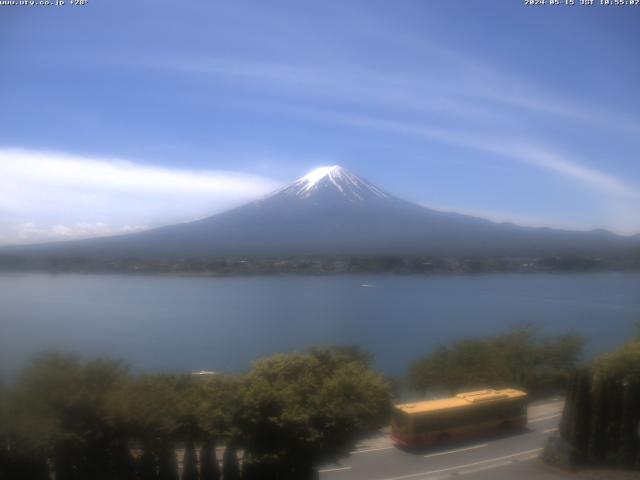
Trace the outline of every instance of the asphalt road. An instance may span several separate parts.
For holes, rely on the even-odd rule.
[[[544,478],[561,478],[551,474],[542,474],[528,464],[538,458],[547,437],[555,431],[561,416],[562,404],[561,400],[529,405],[528,424],[526,430],[504,437],[479,438],[470,443],[460,443],[449,446],[445,449],[431,449],[418,452],[409,452],[399,449],[392,445],[387,431],[383,432],[358,444],[355,450],[337,464],[322,466],[319,470],[321,480],[438,480],[462,475],[470,480],[509,478],[517,478],[521,480]]]

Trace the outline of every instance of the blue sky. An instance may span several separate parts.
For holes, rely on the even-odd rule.
[[[524,6],[522,0],[469,2],[406,1],[152,1],[90,0],[85,7],[0,7],[0,244],[118,233],[198,218],[261,196],[321,165],[340,164],[396,195],[429,206],[524,224],[584,229],[600,227],[627,234],[640,232],[640,54],[640,6]]]

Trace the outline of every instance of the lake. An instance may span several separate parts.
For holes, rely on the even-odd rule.
[[[610,349],[631,337],[633,322],[640,319],[640,274],[511,274],[472,276],[405,276],[383,275],[345,276],[277,276],[214,278],[70,274],[4,274],[0,274],[0,376],[11,379],[30,355],[45,350],[63,350],[91,356],[108,355],[124,359],[135,371],[192,371],[197,370],[240,371],[248,368],[254,359],[276,352],[286,352],[317,344],[360,344],[375,354],[375,367],[390,374],[403,374],[410,362],[442,343],[462,337],[494,334],[519,323],[536,322],[549,334],[574,329],[587,336],[589,356]]]

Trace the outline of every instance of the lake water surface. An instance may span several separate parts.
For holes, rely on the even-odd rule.
[[[360,344],[375,353],[375,366],[388,373],[403,374],[411,361],[444,342],[461,337],[494,334],[519,323],[537,322],[549,333],[575,329],[587,337],[589,355],[607,350],[631,337],[633,322],[640,319],[640,274],[607,274],[513,274],[474,276],[314,276],[205,278],[99,275],[0,274],[0,377],[13,377],[31,354],[44,350],[58,349],[92,356],[106,354],[123,359],[136,370],[191,371],[195,370],[238,371],[248,368],[252,360],[271,353],[299,350],[313,344]]]

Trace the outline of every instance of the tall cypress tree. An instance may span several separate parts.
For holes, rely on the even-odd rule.
[[[578,464],[586,462],[586,453],[588,448],[590,427],[591,383],[591,372],[587,368],[576,371],[572,377],[566,397],[565,404],[560,426],[560,436],[571,446],[571,458],[569,459],[572,464]]]
[[[157,480],[157,458],[152,446],[152,442],[147,438],[143,443],[143,453],[137,463],[137,475],[140,480]]]
[[[76,480],[77,477],[70,449],[60,445],[58,445],[54,453],[54,471],[56,480]]]
[[[24,478],[28,478],[30,480],[50,480],[51,476],[50,475],[47,459],[42,456],[37,456],[29,460],[29,476]]]
[[[137,478],[134,461],[130,451],[129,445],[124,441],[118,441],[112,448],[112,468],[113,478],[119,480],[136,480]]]
[[[177,464],[175,450],[173,446],[173,443],[166,439],[162,439],[160,446],[158,457],[158,480],[178,480]]]
[[[605,432],[605,459],[608,464],[615,465],[619,463],[620,438],[621,424],[621,417],[623,406],[623,384],[622,379],[613,378],[608,381],[607,394],[607,420]]]
[[[222,470],[223,474],[223,480],[240,480],[240,469],[237,454],[237,450],[235,444],[229,442],[226,447],[223,456],[223,466]]]
[[[571,446],[571,464],[587,463],[596,466],[606,465],[633,468],[640,468],[640,368],[640,341],[634,341],[624,345],[615,351],[604,355],[594,360],[589,368],[578,372],[571,383],[566,400],[566,405],[560,429],[561,437]]]
[[[575,442],[574,433],[577,420],[576,407],[576,403],[578,399],[577,390],[578,380],[578,373],[576,372],[570,379],[565,400],[563,411],[559,427],[560,436],[566,441],[572,444]]]
[[[183,469],[182,480],[199,480],[199,474],[197,466],[197,461],[194,443],[192,440],[188,440],[185,444],[184,456],[183,461]]]
[[[5,480],[50,480],[50,475],[49,468],[45,457],[41,452],[31,451],[13,451],[9,453],[3,447],[2,451],[4,464],[0,464],[0,479]]]
[[[202,446],[200,454],[200,472],[201,480],[220,480],[221,474],[216,453],[216,445],[214,439],[208,438]]]
[[[604,460],[606,444],[607,418],[608,411],[607,404],[607,398],[608,394],[607,390],[608,382],[604,379],[598,379],[595,383],[593,394],[593,407],[591,411],[591,432],[588,449],[588,462],[594,464],[601,464]]]
[[[588,447],[591,429],[590,419],[591,405],[591,394],[592,386],[591,373],[589,369],[581,369],[577,374],[577,379],[575,391],[575,399],[574,403],[575,415],[572,443],[574,450],[572,462],[580,464],[587,461],[586,454]]]
[[[620,441],[619,459],[622,465],[626,467],[633,467],[637,456],[640,455],[640,442],[638,438],[640,426],[640,381],[626,381],[624,385],[621,420]]]

